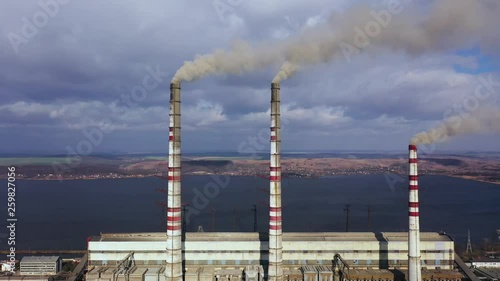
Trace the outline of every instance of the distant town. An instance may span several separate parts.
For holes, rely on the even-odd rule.
[[[30,163],[25,159],[21,161],[11,158],[13,166],[17,166],[18,179],[43,180],[87,180],[156,177],[165,178],[168,164],[162,157],[123,157],[109,158],[89,157],[84,159],[77,165],[64,165],[62,160],[52,158],[44,163],[37,159],[34,164]],[[388,174],[398,176],[407,175],[407,161],[404,157],[375,155],[371,157],[350,155],[345,157],[335,157],[311,155],[310,158],[300,157],[301,158],[287,157],[282,160],[282,178],[315,178],[329,176],[362,175]],[[500,159],[496,158],[459,155],[434,155],[430,157],[421,157],[420,162],[420,174],[425,175],[439,175],[455,177],[491,183],[500,184]],[[209,175],[250,176],[267,178],[269,173],[269,161],[265,159],[248,159],[236,157],[210,157],[205,156],[185,158],[182,162],[182,175]],[[2,164],[6,163],[8,159],[3,159]]]

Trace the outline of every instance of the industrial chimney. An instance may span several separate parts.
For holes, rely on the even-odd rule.
[[[269,233],[269,267],[268,269],[269,281],[283,281],[282,256],[282,230],[281,185],[281,173],[280,148],[281,142],[280,107],[280,87],[279,83],[272,83],[271,88],[271,114],[270,161],[270,210]]]
[[[409,145],[409,225],[408,250],[409,254],[408,271],[408,281],[421,281],[420,247],[419,217],[419,207],[418,188],[417,145]]]
[[[182,281],[182,257],[181,202],[181,136],[180,131],[181,127],[180,86],[179,82],[170,83],[170,100],[169,127],[169,146],[168,169],[168,175],[167,230],[167,266],[165,272],[166,281]]]

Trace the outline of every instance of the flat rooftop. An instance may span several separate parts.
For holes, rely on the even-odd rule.
[[[405,232],[383,232],[379,233],[369,232],[288,232],[283,234],[283,241],[408,241],[408,234]],[[268,241],[268,233],[260,232],[261,233],[253,232],[187,232],[185,241]],[[167,236],[166,232],[152,232],[148,233],[104,233],[91,237],[90,241],[95,242],[100,241],[104,242],[109,241],[162,241],[166,240]],[[420,241],[441,241],[446,242],[453,241],[448,235],[432,232],[420,232]]]
[[[59,256],[25,256],[21,259],[21,263],[31,263],[48,262],[56,262],[59,258]]]

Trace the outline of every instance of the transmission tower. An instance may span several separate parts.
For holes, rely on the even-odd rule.
[[[252,209],[254,216],[254,224],[253,229],[254,227],[253,231],[256,232],[257,232],[257,205],[253,205],[253,209]]]
[[[237,216],[236,209],[234,209],[232,210],[233,214],[233,218],[232,227],[233,232],[235,232],[237,227],[236,224],[237,226]]]
[[[368,227],[368,231],[371,231],[371,208],[369,205],[367,210],[368,212],[368,223],[367,221]]]
[[[351,205],[348,204],[344,210],[346,213],[346,232],[349,232],[349,217],[350,209]]]
[[[470,236],[470,230],[468,230],[468,238],[466,250],[466,253],[468,253],[472,254],[472,248]]]
[[[214,208],[213,207],[211,211],[212,217],[212,221],[211,232],[215,232],[216,226],[215,228],[215,224],[216,216],[215,217],[216,209]]]

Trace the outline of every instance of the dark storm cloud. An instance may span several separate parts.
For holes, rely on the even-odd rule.
[[[20,44],[16,55],[7,35],[12,32],[20,35],[24,17],[30,20],[41,9],[37,1],[4,1],[0,13],[0,129],[13,135],[4,145],[22,150],[28,142],[28,133],[22,128],[29,128],[29,138],[35,140],[54,135],[47,148],[60,150],[82,138],[81,130],[87,126],[94,126],[107,117],[117,128],[116,132],[107,136],[101,150],[117,147],[125,151],[135,146],[142,136],[152,149],[163,150],[168,117],[169,81],[180,65],[198,54],[208,53],[217,48],[225,48],[236,40],[246,40],[252,43],[277,42],[327,20],[330,10],[342,11],[351,1],[340,1],[335,5],[325,0],[279,2],[260,0],[245,1],[220,18],[210,1],[95,1],[72,1],[61,7],[59,12],[25,44]],[[405,143],[412,132],[409,124],[424,124],[441,119],[444,111],[465,98],[477,84],[476,74],[456,73],[451,67],[465,59],[451,54],[430,54],[416,59],[395,53],[380,52],[377,56],[359,55],[351,63],[341,60],[329,64],[305,67],[292,79],[282,83],[283,116],[290,120],[284,133],[292,146],[301,147],[301,135],[305,132],[316,137],[314,146],[328,149],[332,138],[343,136],[337,144],[364,147],[363,133],[375,138],[393,133],[397,142]],[[183,126],[187,148],[207,146],[207,148],[237,150],[238,144],[269,126],[269,84],[279,66],[240,76],[215,76],[182,85]],[[127,105],[122,96],[130,96],[134,87],[142,85],[144,77],[152,74],[146,68],[159,70],[167,78],[147,92],[147,97]]]
[[[7,40],[2,40],[1,61],[5,63],[1,70],[2,84],[12,83],[10,92],[15,92],[18,86],[24,97],[36,99],[38,89],[42,88],[52,91],[50,97],[57,98],[68,96],[67,92],[61,90],[59,86],[63,86],[70,90],[74,87],[87,90],[82,99],[88,99],[117,94],[109,90],[115,86],[132,87],[134,78],[140,80],[144,74],[144,68],[149,65],[161,65],[165,71],[173,71],[183,60],[192,56],[197,47],[190,44],[210,46],[210,40],[215,34],[205,36],[203,44],[195,40],[201,36],[190,36],[188,32],[189,27],[175,24],[175,20],[180,18],[183,10],[187,8],[185,4],[167,5],[161,1],[140,4],[129,1],[93,2],[79,3],[74,1],[61,8],[60,12],[26,44],[19,46],[19,54],[15,55]],[[16,28],[15,22],[22,26],[21,18],[10,18],[12,30],[3,29],[2,39],[10,32],[20,33],[20,28]],[[21,9],[20,5],[30,6],[26,15],[28,19],[38,5],[33,2],[13,5],[8,8]],[[191,22],[195,27],[197,22],[204,21],[202,12],[193,8],[190,16],[195,18]]]

